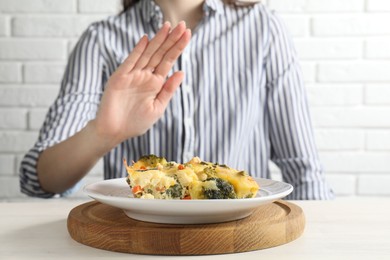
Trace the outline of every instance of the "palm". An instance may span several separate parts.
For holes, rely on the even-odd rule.
[[[134,135],[140,134],[147,129],[160,117],[164,110],[160,103],[155,102],[155,98],[161,89],[164,83],[164,79],[162,77],[154,75],[149,71],[137,71],[123,77],[116,81],[113,88],[108,88],[105,94],[106,110],[102,110],[101,112],[107,113],[103,115],[108,126],[115,126],[121,129],[121,131]]]
[[[101,132],[109,138],[113,138],[118,142],[144,133],[161,117],[169,101],[182,80],[183,76],[182,72],[176,72],[166,80],[166,76],[172,67],[175,61],[189,41],[190,34],[183,24],[177,27],[169,34],[169,25],[166,24],[148,44],[147,38],[143,37],[126,60],[109,79],[104,93],[96,120]]]

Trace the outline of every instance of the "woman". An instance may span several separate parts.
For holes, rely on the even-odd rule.
[[[225,163],[239,169],[246,169],[252,176],[269,178],[268,162],[271,158],[281,169],[285,181],[291,183],[295,188],[289,199],[327,199],[332,197],[332,193],[325,182],[315,147],[305,94],[300,70],[292,43],[279,18],[260,3],[241,7],[218,0],[143,0],[139,1],[125,1],[125,9],[121,14],[91,25],[83,35],[70,57],[58,98],[51,107],[40,133],[39,140],[25,157],[22,163],[20,176],[22,192],[31,196],[48,197],[68,191],[104,156],[104,173],[106,179],[124,176],[126,172],[122,164],[122,159],[137,160],[141,155],[154,154],[182,162],[196,155],[208,161]]]

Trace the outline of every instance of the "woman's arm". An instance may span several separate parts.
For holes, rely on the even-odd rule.
[[[269,22],[270,40],[266,65],[268,96],[267,107],[270,129],[271,153],[272,160],[278,165],[282,172],[283,179],[294,186],[294,191],[287,199],[328,199],[334,197],[326,182],[316,147],[304,85],[298,59],[291,39],[286,30],[285,26],[276,15],[271,14]]]
[[[146,36],[142,38],[124,62],[118,68],[108,81],[95,119],[88,122],[86,126],[71,137],[49,148],[42,152],[37,163],[38,179],[43,190],[53,193],[61,193],[75,185],[95,164],[100,157],[125,140],[145,133],[164,113],[166,107],[183,78],[183,72],[176,72],[166,80],[166,78],[173,65],[190,40],[191,33],[182,22],[171,32],[169,23],[165,23],[153,39],[149,41]]]

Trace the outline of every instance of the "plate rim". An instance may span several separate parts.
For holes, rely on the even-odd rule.
[[[162,199],[142,199],[130,197],[129,198],[111,195],[106,195],[88,190],[90,186],[105,182],[119,182],[119,180],[123,180],[123,183],[126,183],[126,177],[118,177],[120,178],[107,179],[98,181],[88,184],[84,185],[83,192],[93,199],[97,200],[96,198],[107,200],[111,200],[119,202],[126,202],[130,201],[138,203],[140,201],[147,203],[158,201],[161,203],[183,203],[187,204],[192,203],[200,203],[205,204],[218,202],[223,203],[227,202],[231,203],[235,203],[245,201],[262,201],[266,199],[266,201],[270,200],[270,202],[278,199],[283,198],[290,194],[294,189],[293,185],[282,181],[279,181],[266,178],[253,177],[256,182],[264,180],[282,184],[286,185],[286,189],[279,193],[273,194],[267,196],[251,198],[233,199],[220,199],[216,200],[208,199],[181,200],[175,199],[170,200]],[[260,185],[259,192],[262,188]]]

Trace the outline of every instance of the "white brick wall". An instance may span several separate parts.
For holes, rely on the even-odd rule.
[[[390,2],[387,0],[371,0],[367,1],[367,10],[376,12],[375,11],[379,12],[386,11],[390,11]]]
[[[12,176],[14,173],[15,160],[15,156],[11,154],[1,154],[0,157],[0,178],[6,176]]]
[[[29,63],[25,63],[23,71],[24,82],[29,83],[60,83],[61,80],[64,73],[65,67],[65,63],[60,63],[44,62],[46,63],[38,62],[33,62]]]
[[[52,39],[37,39],[33,38],[29,39],[23,39],[11,37],[7,38],[0,38],[0,60],[11,60],[16,61],[23,60],[65,60],[67,57],[66,41],[62,40]]]
[[[363,93],[364,93],[362,84],[342,84],[338,83],[334,84],[317,84],[307,83],[306,88],[309,101],[312,106],[330,106],[334,105],[347,106],[352,106],[361,104],[363,99]]]
[[[338,196],[390,195],[390,109],[390,25],[390,0],[268,0],[267,4],[281,14],[295,41],[306,83],[316,139],[327,177]],[[57,94],[67,58],[82,31],[92,22],[119,11],[120,0],[0,0],[0,200],[8,198],[21,197],[18,185],[18,169],[22,156],[35,140],[48,108]],[[102,171],[101,161],[86,179],[86,183],[101,179]],[[271,170],[276,178],[281,178],[274,165]],[[75,196],[82,196],[81,192]]]
[[[20,130],[26,129],[26,117],[27,111],[26,109],[16,108],[0,108],[0,123],[1,121],[0,129],[7,129],[11,130],[18,129],[22,129]]]
[[[22,81],[21,66],[22,68],[21,63],[9,62],[1,62],[0,65],[0,82],[3,83],[8,83],[6,82],[13,83],[18,83]]]
[[[16,85],[2,84],[0,88],[0,102],[1,106],[9,106],[13,107],[17,106],[24,107],[47,107],[52,103],[58,92],[59,86],[55,85],[48,85],[40,84],[32,85],[28,84],[20,85]]]
[[[31,15],[15,16],[12,21],[12,35],[19,37],[51,37],[55,38],[60,37],[74,37],[79,36],[85,29],[88,25],[97,20],[102,20],[105,16],[88,15],[89,16],[80,15],[76,16],[72,15],[39,15]]]
[[[47,113],[47,109],[39,108],[35,109],[31,109],[29,112],[28,117],[28,129],[31,130],[39,130],[43,123],[46,115]]]
[[[370,105],[390,105],[390,84],[388,83],[386,84],[367,84],[365,88],[365,104]]]
[[[9,32],[8,28],[9,28],[8,24],[8,20],[6,16],[2,16],[4,17],[0,17],[0,36],[5,36],[9,34]]]
[[[10,13],[14,14],[23,13],[74,13],[76,10],[76,1],[72,0],[62,1],[64,0],[0,0],[0,9],[2,13]]]
[[[390,61],[386,60],[369,61],[365,60],[361,61],[360,60],[356,61],[353,60],[349,61],[342,61],[320,62],[318,66],[318,80],[322,82],[385,82],[390,81],[390,74],[388,70],[390,65]],[[390,19],[389,22],[390,25]]]
[[[295,41],[295,45],[301,59],[309,60],[332,59],[355,59],[361,57],[363,50],[363,43],[352,39],[343,40],[335,39],[317,39],[298,39]]]
[[[315,36],[339,36],[337,37],[354,36],[358,37],[361,36],[388,35],[390,34],[390,27],[386,26],[390,21],[390,16],[385,13],[372,14],[366,13],[360,13],[356,14],[334,14],[320,15],[313,17],[312,32]],[[341,2],[346,0],[340,0]]]
[[[269,0],[269,6],[274,9],[280,12],[308,13],[325,13],[351,12],[362,11],[364,8],[364,0],[329,0],[325,1],[321,0],[291,0],[287,1],[283,0]]]
[[[375,38],[373,39],[369,39],[366,41],[365,52],[365,57],[369,59],[386,59],[390,58],[390,50],[389,45],[390,47],[390,39],[388,38]]]
[[[390,130],[369,130],[371,131],[367,131],[366,136],[367,139],[366,144],[366,149],[371,151],[385,151],[390,150]]]
[[[121,5],[121,1],[119,0],[109,0],[111,1],[103,0],[79,0],[78,3],[78,9],[80,13],[100,13],[104,12],[115,13],[119,10],[120,10]]]

